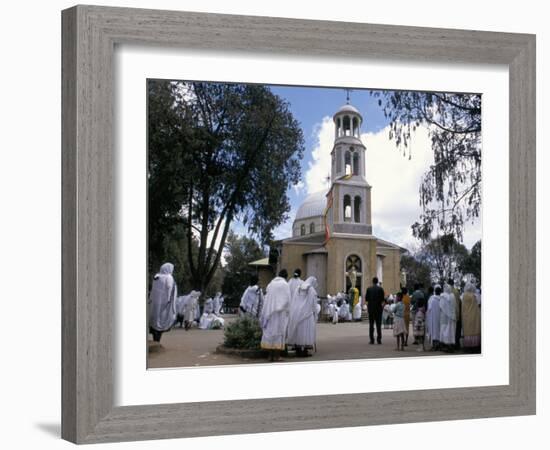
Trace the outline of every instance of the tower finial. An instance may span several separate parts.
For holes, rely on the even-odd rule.
[[[349,88],[344,89],[346,90],[346,104],[350,104],[350,92],[353,90]]]

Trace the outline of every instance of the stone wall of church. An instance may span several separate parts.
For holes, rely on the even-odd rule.
[[[394,294],[400,290],[400,260],[401,254],[398,249],[388,249],[384,248],[383,252],[385,256],[383,259],[383,287],[386,295]]]
[[[307,269],[305,253],[310,251],[318,247],[318,244],[314,245],[287,243],[283,242],[282,251],[278,265],[278,271],[284,268],[291,277],[295,269],[300,268],[303,274],[306,274]]]

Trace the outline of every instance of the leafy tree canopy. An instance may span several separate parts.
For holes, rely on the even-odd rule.
[[[395,141],[397,148],[403,151],[403,155],[412,158],[410,143],[411,133],[421,125],[428,126],[434,157],[434,163],[423,175],[420,188],[420,204],[423,209],[418,221],[412,225],[413,235],[427,242],[432,236],[434,231],[441,235],[454,234],[461,242],[465,223],[474,220],[479,216],[481,203],[481,94],[462,94],[402,91],[377,91],[372,94],[377,96],[379,105],[383,108],[385,116],[390,120],[389,138]]]
[[[296,184],[301,178],[300,163],[304,149],[301,128],[290,112],[288,104],[264,86],[239,84],[180,82],[161,80],[148,80],[148,145],[149,241],[150,257],[157,252],[165,235],[173,233],[176,224],[185,225],[188,243],[186,251],[192,288],[204,290],[215,276],[231,224],[237,219],[245,224],[249,233],[265,243],[272,239],[272,230],[287,219],[290,206],[286,192],[289,186]],[[198,247],[196,252],[191,251],[193,239],[197,239]]]

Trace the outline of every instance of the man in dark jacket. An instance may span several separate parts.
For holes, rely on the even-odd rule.
[[[381,323],[382,319],[383,305],[385,298],[384,290],[378,285],[378,278],[374,277],[373,280],[373,285],[367,289],[365,299],[367,303],[369,322],[369,330],[370,344],[374,344],[374,325],[376,322],[377,336],[377,343],[381,345],[381,340],[382,336],[381,331]]]

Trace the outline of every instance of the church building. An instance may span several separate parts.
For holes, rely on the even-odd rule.
[[[354,271],[352,278],[356,278],[356,286],[363,298],[374,276],[378,278],[387,294],[397,292],[400,286],[400,256],[406,249],[372,235],[371,188],[365,177],[366,157],[366,148],[361,139],[362,116],[357,109],[348,103],[343,106],[334,114],[335,134],[331,157],[330,188],[309,195],[298,209],[292,226],[292,236],[277,242],[271,253],[269,262],[271,271],[276,272],[285,267],[291,276],[296,267],[301,269],[303,279],[314,275],[318,281],[318,293],[321,297],[343,291],[348,292],[351,286],[350,274]],[[259,264],[252,264],[265,274]]]

